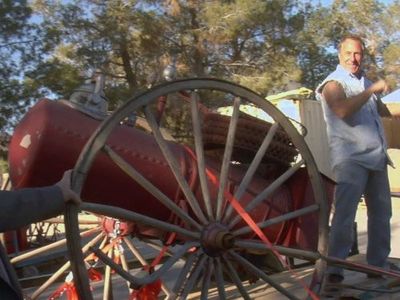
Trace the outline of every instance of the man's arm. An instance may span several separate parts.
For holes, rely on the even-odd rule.
[[[64,204],[71,201],[77,204],[80,204],[80,197],[70,188],[71,171],[67,171],[59,182],[52,186],[36,188],[30,188],[13,191],[0,191],[0,232],[19,228],[34,222],[37,222],[61,214],[63,211],[65,206]]]
[[[368,88],[359,94],[347,98],[343,88],[339,83],[335,81],[331,81],[326,84],[323,88],[322,94],[329,107],[339,118],[343,119],[349,117],[355,113],[366,103],[373,93],[381,93],[387,91],[388,88],[384,80],[379,80],[373,84]]]

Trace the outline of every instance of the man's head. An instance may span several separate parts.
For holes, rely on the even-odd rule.
[[[361,67],[364,51],[364,44],[361,38],[357,36],[353,35],[349,35],[342,38],[339,44],[338,51],[339,62],[341,66],[349,72],[355,75],[359,75],[361,71]]]

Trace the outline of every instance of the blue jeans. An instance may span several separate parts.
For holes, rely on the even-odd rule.
[[[383,171],[376,171],[367,169],[356,163],[347,161],[334,168],[337,184],[335,191],[334,210],[329,239],[328,255],[334,257],[345,259],[348,255],[353,243],[353,226],[359,201],[362,195],[364,195],[368,213],[368,235],[367,258],[368,264],[380,267],[384,267],[387,258],[390,252],[390,221],[392,213],[390,190],[386,166]],[[343,270],[339,267],[329,266],[327,272],[333,274],[343,274]]]

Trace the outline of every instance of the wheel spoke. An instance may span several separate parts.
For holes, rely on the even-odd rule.
[[[150,106],[146,106],[145,113],[147,117],[153,133],[154,137],[158,144],[176,179],[190,206],[196,215],[203,224],[207,224],[207,220],[204,215],[195,197],[183,175],[182,175],[180,170],[179,165],[175,158],[172,154],[156,123],[154,116],[149,107]]]
[[[140,252],[134,245],[129,238],[125,237],[124,236],[123,241],[128,247],[132,253],[140,263],[143,266],[148,266],[150,265]],[[168,288],[163,284],[162,283],[162,288],[163,292],[167,295],[170,295],[170,292]],[[172,255],[169,251],[168,253],[171,257]],[[128,283],[128,288],[130,285],[128,281]]]
[[[238,289],[240,293],[244,299],[250,300],[250,299],[249,295],[244,287],[240,278],[236,271],[232,265],[229,259],[228,260],[224,254],[223,259],[223,261],[226,266],[228,274],[228,275],[231,279]]]
[[[199,243],[195,242],[190,242],[181,246],[168,260],[164,262],[162,266],[158,269],[145,278],[141,278],[141,284],[147,284],[152,282],[163,275],[166,271],[168,271],[173,264],[174,264],[184,256],[185,256],[189,249],[196,247],[196,249],[199,245]]]
[[[104,284],[103,295],[103,300],[108,300],[113,297],[112,296],[111,285],[112,285],[111,280],[111,267],[108,265],[106,265],[105,270]],[[108,258],[111,260],[113,256],[113,248],[115,247],[110,247],[110,248],[107,254]]]
[[[159,251],[162,251],[163,249],[164,248],[155,242],[151,240],[147,239],[143,239],[142,238],[143,242],[147,243],[148,246]],[[168,248],[165,252],[165,254],[166,254],[170,256],[174,255],[173,254]]]
[[[81,240],[79,236],[79,231],[78,214],[80,210],[80,206],[70,203],[66,203],[65,221],[65,225],[68,229],[66,232],[67,241],[67,245],[69,253],[69,257],[71,264],[71,268],[74,275],[74,281],[77,292],[83,299],[88,300],[93,299],[92,294],[90,289],[89,280],[86,267],[84,263],[84,259],[83,255],[84,251],[81,251]],[[72,184],[74,187],[74,181],[72,177]]]
[[[207,300],[208,298],[208,292],[210,288],[211,277],[214,272],[214,268],[213,259],[211,258],[208,259],[208,264],[205,270],[205,274],[203,276],[202,288],[201,293],[201,300]]]
[[[123,240],[126,244],[132,253],[138,260],[142,266],[147,266],[149,265],[145,258],[143,257],[139,251],[130,240],[129,238],[125,237],[124,236]]]
[[[277,188],[279,187],[294,174],[297,170],[301,168],[304,163],[304,160],[301,160],[301,161],[297,163],[280,176],[272,183],[260,193],[251,201],[247,205],[245,208],[246,211],[249,212],[259,204],[261,203],[267,198],[274,193]],[[237,224],[241,219],[241,215],[236,215],[232,221],[230,222],[229,227],[231,228]]]
[[[225,287],[225,283],[223,275],[223,271],[221,262],[220,258],[216,258],[214,259],[215,269],[215,277],[218,291],[219,299],[223,299],[222,300],[226,299]]]
[[[112,216],[112,217],[141,224],[147,225],[171,232],[175,232],[187,237],[195,239],[198,239],[200,235],[198,232],[191,231],[178,226],[149,217],[130,211],[120,208],[106,205],[91,203],[86,202],[81,205],[82,209],[95,213],[100,214]]]
[[[245,192],[256,171],[260,164],[276,132],[279,127],[279,123],[274,123],[269,130],[257,152],[248,169],[236,192],[233,197],[239,201]],[[226,211],[223,222],[227,222],[228,219],[233,211],[233,207],[229,206]]]
[[[10,260],[12,264],[16,264],[19,262],[29,259],[47,252],[51,250],[56,249],[65,245],[66,243],[66,238],[65,238],[58,241],[52,243],[35,249],[23,254],[19,255],[15,257]],[[86,237],[91,235],[91,234],[99,232],[101,229],[101,227],[96,227],[80,233],[81,238],[82,237]]]
[[[189,255],[180,271],[174,286],[173,289],[173,294],[177,296],[180,292],[186,281],[189,273],[192,270],[193,266],[199,258],[201,252],[197,251],[196,252]]]
[[[256,224],[260,229],[264,229],[267,227],[280,223],[288,221],[292,219],[297,218],[310,213],[315,212],[319,210],[319,206],[318,204],[314,204],[307,207],[296,210],[274,218],[269,219],[265,221]],[[253,231],[252,227],[246,226],[232,232],[232,233],[236,236],[249,233]]]
[[[121,261],[121,263],[123,270],[129,273],[129,269],[128,265],[124,251],[117,250],[119,251],[119,253]],[[126,281],[129,292],[130,293],[132,292],[132,288],[131,290],[129,281]]]
[[[117,273],[122,277],[130,282],[135,289],[137,289],[144,285],[151,283],[158,279],[166,273],[181,257],[185,255],[188,250],[193,247],[197,247],[200,245],[196,242],[192,242],[181,246],[174,254],[174,255],[164,262],[160,268],[155,271],[144,277],[136,277],[126,272],[117,264],[110,259],[101,251],[92,247],[91,246],[90,250],[95,253],[98,258],[105,264],[110,266]]]
[[[91,246],[90,251],[92,251],[106,266],[106,271],[104,291],[104,297],[106,294],[106,289],[107,291],[109,285],[106,281],[110,281],[110,273],[107,275],[108,272],[111,272],[111,268],[123,278],[131,283],[135,289],[140,288],[141,284],[137,282],[137,278],[133,276],[128,272],[125,271],[122,267],[117,264],[111,259],[112,255],[112,250],[111,252],[112,247],[109,251],[107,256],[99,249],[92,247]]]
[[[71,265],[69,261],[66,263],[61,267],[45,282],[31,295],[31,299],[36,299],[52,284],[61,276],[64,274],[64,273],[70,266]]]
[[[233,150],[236,130],[239,116],[240,99],[239,97],[235,97],[233,105],[233,111],[229,126],[225,148],[222,163],[219,180],[219,186],[217,199],[216,214],[216,219],[217,221],[221,220],[222,209],[224,197],[225,188],[227,183],[229,167],[231,162],[231,158]]]
[[[291,248],[275,245],[269,246],[264,243],[260,241],[239,240],[235,240],[235,246],[242,249],[264,251],[268,252],[273,249],[277,251],[280,254],[286,256],[312,261],[317,261],[315,260],[322,258],[320,253],[311,251]]]
[[[198,173],[200,181],[202,193],[207,213],[207,216],[210,221],[213,221],[214,219],[208,186],[208,181],[206,176],[204,154],[204,148],[201,128],[198,104],[199,106],[199,97],[197,92],[193,91],[191,95],[191,104],[192,122],[193,126],[196,156],[198,169]]]
[[[247,260],[233,251],[229,251],[229,254],[239,263],[243,266],[245,267],[245,269],[249,271],[255,275],[263,279],[263,280],[274,288],[282,294],[286,296],[290,299],[299,299],[287,291],[286,288],[282,287],[281,285],[277,283],[268,276],[261,270],[255,266]]]
[[[202,227],[162,192],[130,165],[126,163],[124,159],[121,157],[106,144],[103,149],[109,156],[121,169],[161,202],[165,206],[179,216],[186,224],[191,225],[199,229]]]
[[[201,273],[204,269],[204,266],[208,258],[208,256],[204,254],[203,254],[195,265],[191,272],[191,273],[184,287],[181,297],[183,299],[187,299],[188,295],[194,288],[198,280]]]
[[[62,275],[64,274],[64,273],[71,265],[70,261],[68,261],[62,266],[45,282],[33,293],[31,297],[32,299],[36,299],[52,284]],[[99,234],[85,245],[82,249],[82,252],[86,252],[89,248],[101,240],[101,238],[105,235],[102,232]]]
[[[108,234],[105,234],[104,238],[100,245],[99,244],[99,249],[103,249],[107,243],[109,239],[110,238],[106,235]]]

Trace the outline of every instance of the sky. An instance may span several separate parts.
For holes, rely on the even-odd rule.
[[[400,89],[398,89],[396,90],[382,98],[383,102],[400,102]]]

